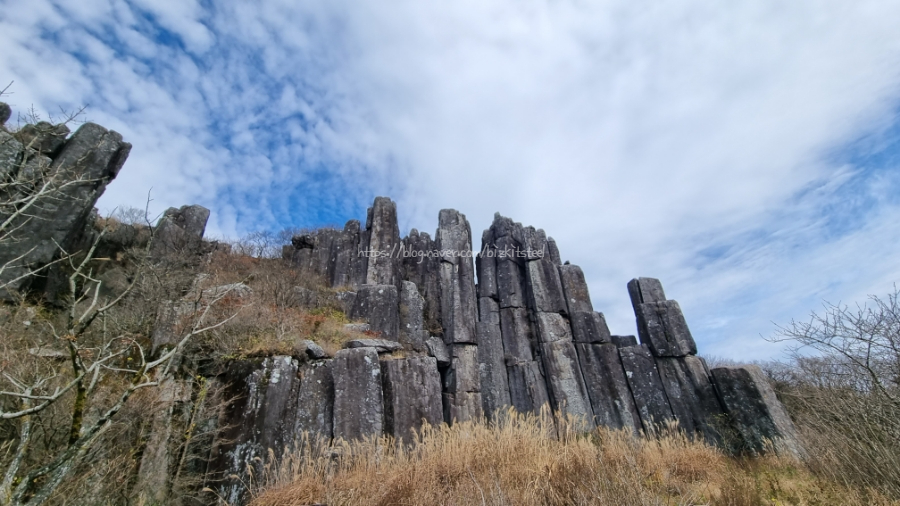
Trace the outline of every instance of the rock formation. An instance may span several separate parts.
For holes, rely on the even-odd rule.
[[[46,268],[55,259],[75,248],[85,231],[94,206],[110,181],[115,178],[128,156],[132,145],[123,141],[121,135],[93,123],[85,123],[68,139],[69,128],[42,122],[35,125],[27,125],[13,134],[0,126],[0,231],[0,297],[8,299],[12,296],[8,290],[21,290],[46,278]]]
[[[305,441],[354,440],[388,434],[407,445],[421,426],[492,418],[507,408],[534,414],[546,406],[559,415],[572,415],[585,431],[595,426],[629,430],[636,435],[652,435],[672,421],[690,437],[722,445],[722,428],[738,435],[745,450],[758,453],[770,450],[803,456],[794,426],[758,367],[706,368],[677,301],[667,299],[659,280],[639,277],[627,283],[639,337],[612,335],[603,314],[593,308],[584,274],[578,266],[561,263],[557,244],[545,232],[496,214],[474,258],[472,233],[465,215],[453,209],[440,210],[435,236],[413,229],[407,237],[400,236],[395,202],[379,196],[368,210],[365,227],[350,219],[342,230],[328,229],[293,237],[282,257],[304,275],[336,290],[354,331],[372,333],[372,338],[352,340],[331,359],[316,342],[297,340],[292,355],[233,361],[208,375],[206,382],[222,386],[230,402],[221,418],[205,420],[223,431],[208,457],[210,484],[232,505],[242,502],[245,492],[240,478],[249,467],[259,474],[269,455],[279,456]],[[34,276],[90,233],[87,226],[96,200],[123,165],[131,147],[118,134],[87,122],[69,138],[66,126],[37,123],[12,133],[2,127],[10,110],[0,103],[0,223],[0,284],[3,295],[39,285]],[[172,467],[166,439],[186,422],[172,421],[199,405],[186,382],[174,378],[162,390],[164,406],[156,417],[137,481],[149,500],[164,501],[152,492],[163,483],[149,470]],[[197,205],[168,209],[152,231],[151,260],[162,263],[209,250],[202,241],[210,211]],[[251,293],[245,284],[191,290],[186,298],[163,303],[153,330],[153,354],[176,344],[184,319],[212,298],[228,293],[238,299]],[[297,306],[316,306],[316,292],[300,286],[292,291]],[[140,233],[125,228],[105,249],[135,242]]]

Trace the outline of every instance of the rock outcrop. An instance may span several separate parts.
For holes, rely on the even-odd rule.
[[[659,280],[641,277],[628,283],[640,341],[631,335],[612,335],[603,314],[593,308],[584,274],[578,266],[560,263],[557,245],[541,230],[524,226],[498,214],[483,235],[481,249],[473,261],[471,231],[465,216],[454,210],[441,210],[435,237],[415,230],[401,240],[396,232],[396,204],[380,197],[369,211],[365,230],[352,219],[342,231],[326,230],[295,238],[282,255],[295,266],[346,291],[348,315],[393,344],[361,339],[329,361],[334,387],[333,407],[316,410],[331,413],[331,436],[352,439],[387,433],[406,443],[421,424],[453,423],[493,417],[510,406],[519,411],[537,413],[546,405],[558,414],[571,415],[582,421],[583,430],[598,425],[650,436],[673,422],[690,437],[722,445],[721,429],[733,421],[747,448],[759,452],[764,438],[775,438],[792,453],[796,445],[782,407],[757,376],[716,370],[711,373],[696,352],[696,345],[677,301],[667,299]],[[392,356],[401,346],[407,358]],[[320,433],[327,432],[321,422],[315,428]],[[356,254],[345,254],[355,244]]]
[[[778,452],[802,458],[805,452],[800,442],[797,430],[784,407],[779,401],[761,369],[757,366],[749,365],[745,366],[719,367],[712,370],[712,376],[723,404],[726,409],[734,429],[739,433],[746,448],[753,453],[765,453],[772,447]]]
[[[35,125],[27,125],[14,134],[0,128],[0,236],[0,298],[12,298],[12,291],[20,291],[46,279],[47,266],[62,254],[73,251],[85,233],[94,206],[110,181],[115,178],[128,156],[132,145],[123,141],[121,135],[93,123],[85,123],[67,140],[69,129],[64,125],[53,125],[41,122]]]

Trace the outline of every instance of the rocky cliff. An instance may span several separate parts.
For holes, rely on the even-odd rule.
[[[244,497],[247,469],[261,470],[266,461],[292,449],[304,437],[351,440],[386,434],[408,443],[421,425],[493,419],[507,409],[535,413],[547,406],[559,416],[575,416],[585,431],[597,426],[629,430],[636,436],[651,437],[663,425],[674,422],[691,437],[760,453],[770,448],[798,455],[802,453],[791,421],[759,370],[753,367],[707,368],[676,300],[668,299],[659,280],[639,277],[626,284],[636,318],[637,337],[611,335],[603,314],[594,309],[581,268],[562,262],[555,241],[544,232],[496,214],[476,253],[467,216],[453,209],[440,210],[434,235],[414,230],[401,238],[395,202],[379,196],[368,211],[365,226],[351,219],[342,230],[328,229],[294,237],[283,250],[283,260],[307,278],[315,278],[332,288],[349,318],[366,323],[371,339],[358,339],[331,356],[309,341],[304,353],[231,362],[208,372],[203,385],[225,389],[231,401],[223,414],[202,421],[223,428],[206,461],[211,485],[233,505]],[[40,285],[35,280],[57,259],[84,244],[91,210],[104,189],[122,167],[130,148],[117,133],[87,122],[69,138],[67,127],[40,123],[12,132],[0,127],[0,219],[4,226],[0,240],[0,282],[7,296]],[[188,250],[201,252],[215,248],[202,240],[209,211],[198,205],[168,210],[144,240],[134,227],[110,246],[152,240],[148,253],[154,262],[174,261],[173,253]],[[166,436],[151,437],[141,465],[139,484],[153,491],[172,467]],[[162,305],[153,330],[153,354],[172,345],[178,316],[189,310],[181,300]],[[172,405],[188,405],[187,412],[202,412],[188,382],[175,376],[167,383]],[[167,434],[185,422],[173,423],[174,407],[153,421],[154,433]],[[245,287],[228,286],[226,290],[239,298]]]

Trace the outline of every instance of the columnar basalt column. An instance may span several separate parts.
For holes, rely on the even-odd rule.
[[[474,280],[475,272],[472,256],[472,243],[470,226],[464,215],[453,209],[444,209],[439,212],[439,227],[436,234],[436,245],[441,254],[439,270],[441,293],[441,318],[444,342],[451,348],[451,364],[445,375],[443,396],[445,420],[449,423],[479,418],[483,415],[476,329],[477,314],[476,290]]]
[[[368,234],[368,257],[365,284],[389,284],[397,286],[399,291],[400,271],[400,260],[398,254],[400,247],[400,240],[396,204],[387,197],[376,197],[372,207],[368,209],[366,227]]]

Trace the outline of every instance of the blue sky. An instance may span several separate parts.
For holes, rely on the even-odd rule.
[[[366,205],[378,194],[398,201],[402,229],[434,230],[440,208],[453,207],[467,214],[477,239],[496,211],[545,230],[558,241],[563,257],[585,269],[595,306],[606,313],[614,333],[635,332],[624,283],[634,276],[657,276],[682,306],[703,353],[742,359],[779,357],[782,347],[761,339],[792,318],[803,319],[824,301],[852,303],[889,291],[900,278],[900,181],[897,169],[900,162],[900,3],[887,1],[676,0],[671,2],[544,0],[346,2],[342,0],[215,2],[183,0],[3,0],[0,12],[0,83],[14,82],[7,100],[20,113],[32,107],[46,115],[87,105],[86,118],[121,132],[135,147],[124,170],[99,203],[105,211],[120,205],[142,206],[152,188],[152,210],[198,202],[213,210],[208,233],[232,238],[253,230],[339,225],[351,218],[363,219]]]

